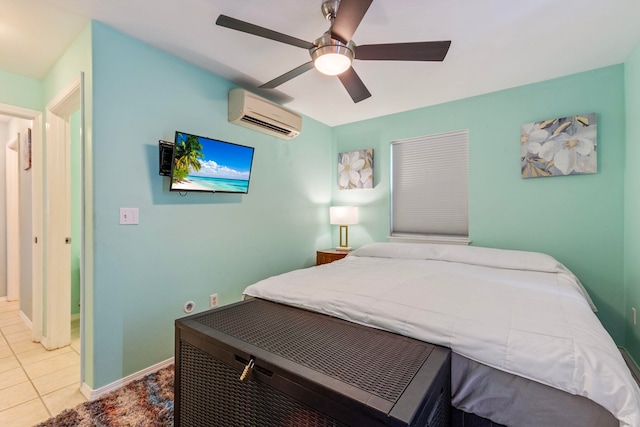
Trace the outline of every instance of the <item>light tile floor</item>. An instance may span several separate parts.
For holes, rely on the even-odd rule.
[[[0,301],[0,427],[30,427],[60,413],[64,409],[73,407],[87,399],[79,392],[80,382],[80,362],[79,321],[72,322],[72,345],[52,351],[46,350],[41,344],[32,342],[30,329],[19,316],[19,302]]]

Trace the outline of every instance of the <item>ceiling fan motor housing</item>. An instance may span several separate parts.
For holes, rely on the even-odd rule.
[[[323,36],[314,41],[314,47],[309,50],[310,56],[316,67],[322,72],[329,75],[337,75],[349,68],[354,58],[355,44],[352,42],[345,44],[338,40],[332,38],[330,32],[326,32]],[[334,61],[341,65],[335,70],[324,70],[320,62],[328,60],[328,55],[332,56]]]

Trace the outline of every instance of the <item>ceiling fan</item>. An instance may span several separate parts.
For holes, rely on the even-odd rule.
[[[321,7],[322,12],[331,25],[330,29],[312,43],[221,14],[216,21],[217,25],[266,38],[308,50],[311,57],[310,61],[260,86],[260,88],[272,89],[314,68],[325,74],[337,76],[355,103],[372,96],[351,65],[353,60],[434,61],[443,61],[452,41],[442,41],[378,44],[357,46],[351,39],[373,0],[324,0]]]

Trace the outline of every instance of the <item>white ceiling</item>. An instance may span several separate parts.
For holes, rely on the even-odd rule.
[[[357,44],[442,40],[453,40],[444,63],[413,62],[355,61],[354,68],[372,93],[372,97],[355,105],[337,79],[312,70],[268,92],[256,87],[310,60],[307,50],[216,26],[215,21],[220,13],[308,41],[317,39],[329,27],[320,11],[320,0],[0,0],[0,69],[41,79],[91,18],[98,20],[187,61],[212,71],[255,92],[285,104],[290,108],[332,126],[454,100],[624,62],[633,48],[640,40],[640,0],[374,0],[353,38]]]

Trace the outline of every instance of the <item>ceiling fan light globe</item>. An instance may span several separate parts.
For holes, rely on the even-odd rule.
[[[344,45],[338,44],[333,44],[331,45],[322,46],[311,51],[312,60],[316,69],[322,73],[328,75],[338,75],[350,68],[353,57],[353,51]]]
[[[324,74],[333,76],[338,75],[342,73],[348,69],[351,65],[351,60],[346,56],[342,54],[338,53],[329,53],[320,56],[313,62],[317,70]]]

